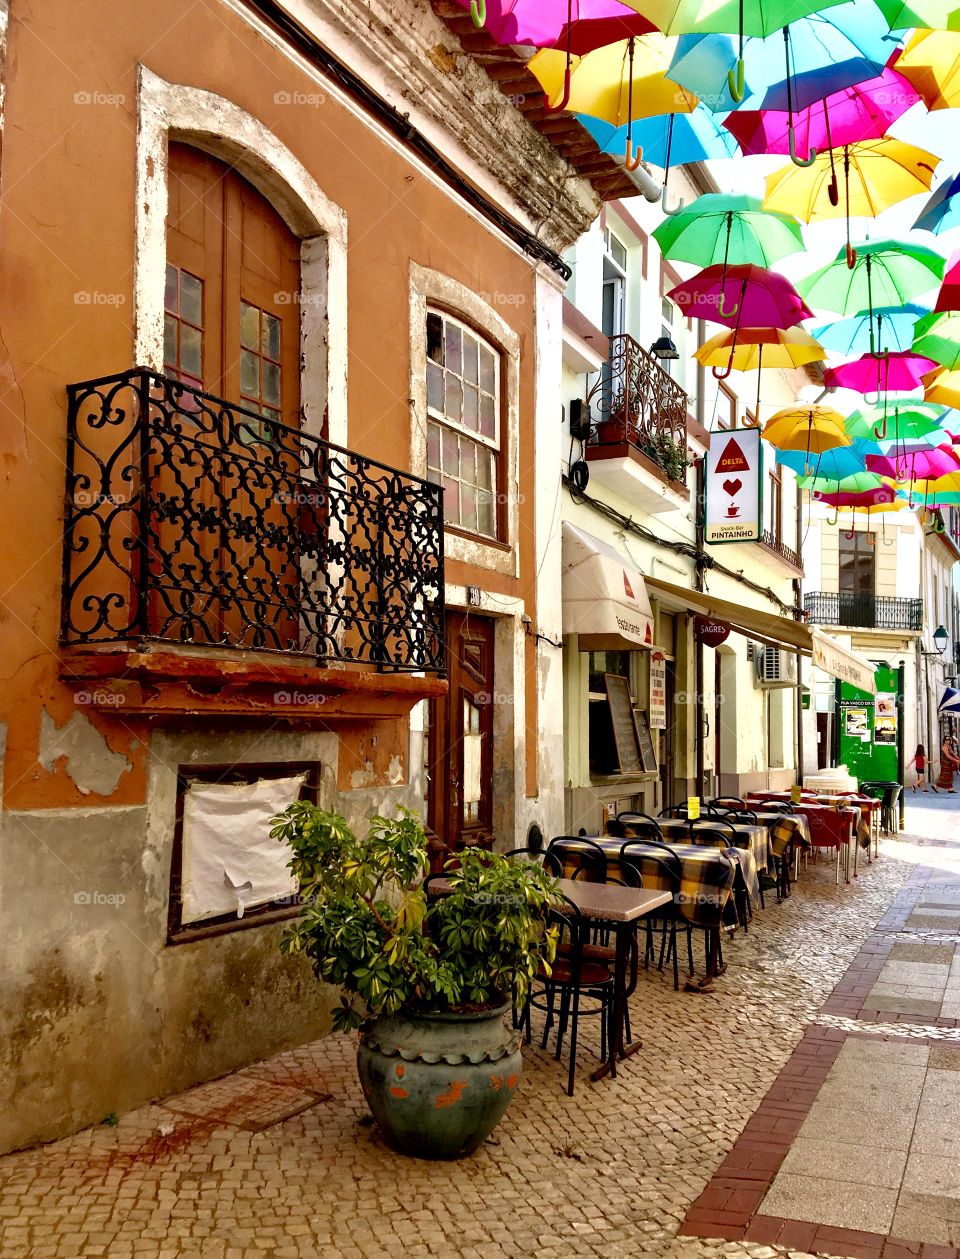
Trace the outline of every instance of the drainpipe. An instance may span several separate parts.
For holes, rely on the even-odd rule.
[[[702,793],[705,761],[703,725],[704,667],[704,646],[694,634],[695,670],[696,724],[695,755],[696,790],[698,795]],[[695,573],[694,578],[696,591],[704,590],[705,545],[704,540],[705,493],[705,466],[702,458],[696,467]],[[697,362],[697,422],[704,428],[705,412],[706,367]],[[698,347],[703,344],[705,337],[705,321],[697,320],[697,339]]]
[[[802,695],[803,691],[801,665],[802,656],[798,649],[796,656],[797,681],[795,694],[796,712],[796,748],[795,752],[796,770],[796,781],[798,786],[802,786],[804,749],[803,726],[803,712]],[[800,609],[801,599],[801,579],[794,578],[792,583],[794,595],[795,611],[794,616],[797,621],[803,620]]]

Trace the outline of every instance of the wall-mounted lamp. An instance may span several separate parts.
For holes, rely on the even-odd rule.
[[[679,358],[679,353],[675,344],[671,338],[665,335],[658,338],[650,347],[650,353],[659,360],[675,360]]]
[[[944,655],[949,638],[949,634],[946,628],[941,625],[936,630],[933,635],[933,639],[936,649],[935,651],[928,651],[921,649],[924,656]]]

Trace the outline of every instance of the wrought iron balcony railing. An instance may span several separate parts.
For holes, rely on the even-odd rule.
[[[83,645],[151,641],[294,654],[320,664],[332,661],[365,663],[385,671],[440,671],[443,666],[443,535],[441,490],[432,484],[149,371],[138,369],[69,387],[64,563],[61,629],[62,643]]]
[[[798,552],[787,546],[776,533],[765,529],[762,535],[762,543],[771,550],[775,552],[785,560],[801,570],[803,566],[801,557]]]
[[[804,604],[808,621],[815,624],[897,631],[920,631],[922,624],[922,601],[918,598],[903,598],[847,593],[820,593],[806,594]]]
[[[684,481],[687,464],[686,450],[688,398],[686,392],[660,365],[656,358],[631,337],[625,334],[610,337],[610,357],[587,399],[595,418],[590,447],[629,444],[658,464],[672,480]]]

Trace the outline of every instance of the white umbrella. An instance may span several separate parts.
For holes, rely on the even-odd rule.
[[[941,715],[960,715],[960,690],[947,686],[944,690],[943,694],[938,705],[938,713]]]

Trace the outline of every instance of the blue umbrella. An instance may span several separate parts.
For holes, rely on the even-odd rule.
[[[874,331],[880,333],[874,340],[874,350],[906,351],[912,348],[915,325],[920,318],[930,312],[926,307],[910,304],[875,308],[874,313]],[[850,317],[825,323],[812,329],[812,335],[827,348],[847,357],[853,358],[871,352],[871,324],[869,311],[862,311]]]
[[[776,454],[776,462],[791,469],[800,476],[813,475],[833,481],[840,481],[846,477],[865,471],[864,452],[858,448],[858,444],[854,443],[849,447],[838,447],[827,451],[820,455],[814,455],[802,450],[778,450]]]
[[[960,225],[960,173],[951,180],[945,181],[930,197],[914,224],[914,228],[929,231],[934,234],[939,234]]]
[[[952,687],[945,686],[943,694],[938,705],[938,714],[953,715],[960,714],[960,691]]]
[[[899,37],[891,33],[884,18],[872,0],[850,0],[824,11],[796,21],[781,32],[764,38],[752,37],[744,40],[744,79],[751,97],[747,107],[790,111],[803,109],[833,93],[879,75],[891,55],[900,45]],[[731,38],[704,35],[680,37],[668,76],[696,95],[711,110],[735,108],[730,98],[726,75],[736,64],[737,50]]]
[[[692,113],[660,115],[633,121],[632,132],[635,144],[642,148],[644,160],[665,169],[705,160],[738,156],[739,150],[735,139],[717,120],[714,115],[699,106]],[[627,125],[618,127],[606,121],[587,115],[577,115],[579,121],[604,152],[620,155],[625,151]]]

